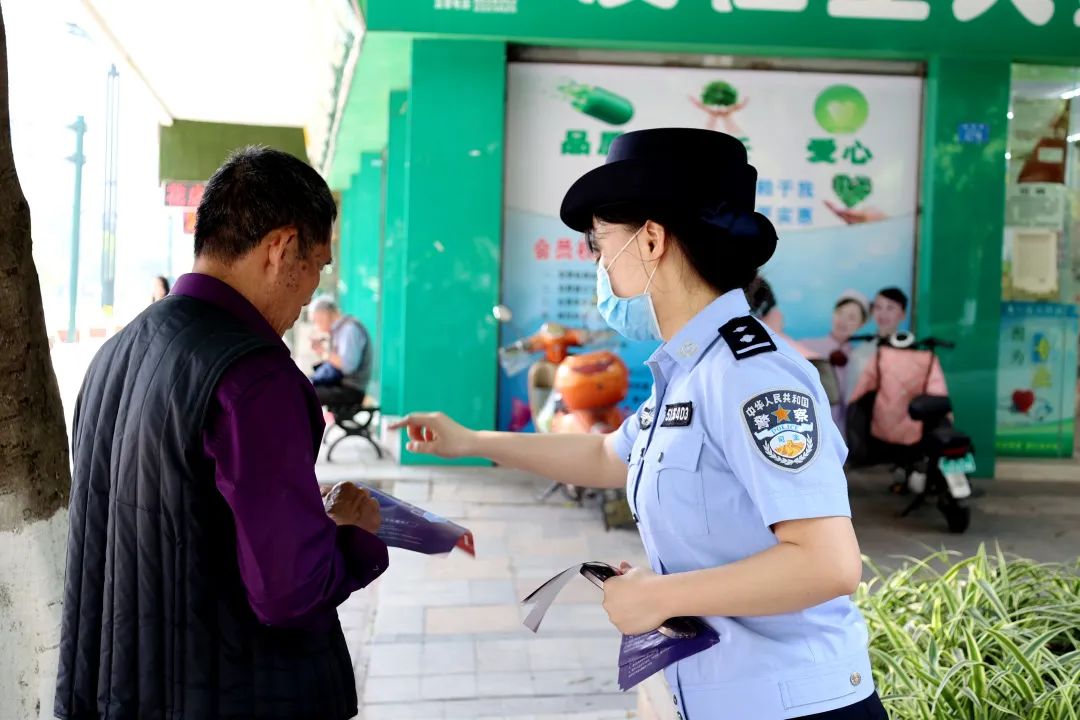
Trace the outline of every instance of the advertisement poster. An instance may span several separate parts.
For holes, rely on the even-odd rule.
[[[1078,316],[1076,306],[1071,304],[1029,303],[1003,303],[1001,340],[999,356],[997,438],[996,449],[1000,455],[1047,457],[1072,457],[1074,442],[1074,410],[1076,398]]]
[[[535,333],[543,322],[557,322],[571,328],[602,329],[604,324],[595,309],[595,265],[582,238],[561,224],[558,211],[564,193],[576,178],[602,163],[613,140],[625,132],[656,127],[714,128],[739,137],[749,148],[751,162],[759,171],[757,210],[770,217],[780,236],[777,253],[761,272],[774,291],[785,320],[785,332],[796,339],[822,338],[831,332],[835,302],[845,291],[856,290],[871,300],[879,289],[896,285],[911,297],[916,233],[922,85],[917,77],[657,67],[512,63],[508,75],[507,160],[502,301],[512,312],[512,320],[502,326],[501,346]],[[616,349],[632,371],[626,408],[634,408],[648,397],[652,376],[643,364],[656,345],[621,343]],[[522,408],[527,408],[525,372],[512,377],[500,372],[500,428],[523,429]],[[873,331],[872,321],[862,331]]]

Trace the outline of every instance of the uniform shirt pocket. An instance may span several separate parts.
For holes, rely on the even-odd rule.
[[[699,430],[683,429],[674,429],[662,434],[658,432],[654,438],[646,462],[645,472],[655,475],[656,500],[662,520],[659,524],[664,531],[670,534],[682,536],[705,535],[709,533],[701,465],[701,456],[704,440],[703,432]]]

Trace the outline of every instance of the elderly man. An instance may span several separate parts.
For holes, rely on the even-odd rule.
[[[366,388],[371,376],[372,354],[369,335],[365,327],[354,317],[343,314],[333,300],[326,296],[315,299],[311,307],[311,320],[322,336],[313,340],[313,349],[320,354],[322,361],[316,368],[311,378],[320,402],[325,406],[343,402],[358,403],[363,401]]]
[[[151,306],[102,348],[90,366],[75,412],[73,438],[74,465],[56,709],[58,718],[129,720],[352,718],[358,710],[352,666],[335,607],[381,574],[388,565],[386,546],[373,535],[381,523],[376,501],[352,485],[338,486],[325,508],[313,468],[323,429],[319,402],[280,338],[315,292],[321,269],[331,261],[330,240],[336,207],[326,184],[314,170],[292,156],[265,148],[247,148],[232,155],[210,180],[197,212],[194,271],[177,280],[171,295]]]

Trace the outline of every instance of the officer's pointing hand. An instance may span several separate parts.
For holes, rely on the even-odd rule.
[[[610,578],[604,584],[605,596],[603,606],[611,621],[623,635],[640,635],[656,629],[667,619],[659,609],[655,599],[658,581],[662,578],[646,568],[635,568],[624,562],[620,567],[621,575]]]
[[[427,454],[445,458],[455,458],[469,455],[474,433],[442,413],[415,413],[390,426],[391,430],[407,429],[409,441],[405,447],[410,453]]]

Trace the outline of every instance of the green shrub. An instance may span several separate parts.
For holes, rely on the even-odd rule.
[[[866,560],[875,577],[860,587],[856,599],[867,620],[875,681],[892,720],[1078,720],[1080,716],[1080,560],[1073,565],[1043,564],[980,548],[975,556],[957,561],[957,554],[941,552],[922,560],[907,557],[902,568],[888,573]]]

